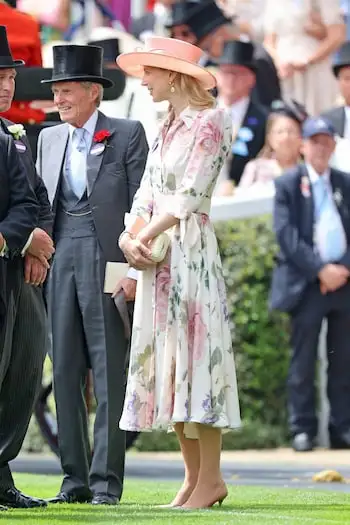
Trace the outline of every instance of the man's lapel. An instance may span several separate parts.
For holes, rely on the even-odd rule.
[[[330,174],[330,179],[333,195],[334,202],[337,207],[340,216],[344,227],[347,232],[349,224],[349,210],[346,200],[347,202],[346,196],[344,196],[345,186],[344,188],[343,179],[341,175],[338,171],[331,169]]]
[[[313,238],[314,216],[314,200],[311,181],[310,180],[307,168],[306,168],[305,164],[300,164],[300,176],[299,187],[301,207],[301,221],[300,223],[306,237],[312,240]]]
[[[111,121],[102,113],[98,111],[98,118],[95,130],[95,134],[96,133],[103,130],[107,131],[111,134],[105,141],[105,147],[103,151],[99,152],[94,145],[94,141],[92,141],[92,145],[89,153],[87,159],[87,182],[88,196],[92,193],[93,188],[96,181],[100,172],[102,163],[105,156],[108,148],[111,147],[110,143],[112,139],[112,135],[115,133],[115,129],[111,127]]]
[[[57,126],[56,132],[51,134],[51,142],[45,146],[45,150],[42,155],[45,159],[42,176],[47,189],[50,202],[53,206],[62,170],[68,139],[68,135],[69,131],[68,124]]]

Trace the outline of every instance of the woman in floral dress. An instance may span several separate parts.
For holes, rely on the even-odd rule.
[[[174,429],[178,436],[185,464],[185,481],[170,507],[203,508],[222,501],[227,496],[227,489],[220,473],[221,429],[233,429],[241,426],[235,368],[222,268],[215,233],[209,219],[211,197],[216,180],[231,145],[232,133],[230,117],[221,109],[214,109],[215,101],[209,91],[215,84],[215,77],[197,64],[201,56],[200,49],[185,42],[167,38],[153,37],[146,44],[146,50],[123,54],[118,57],[118,65],[129,74],[142,77],[155,102],[166,100],[170,102],[169,116],[149,154],[148,164],[119,244],[131,266],[140,270],[136,295],[127,392],[120,427],[130,431],[149,431],[153,429]],[[171,246],[162,264],[155,265],[150,259],[149,242],[164,230],[171,236]],[[148,223],[136,237],[129,232],[139,216]]]

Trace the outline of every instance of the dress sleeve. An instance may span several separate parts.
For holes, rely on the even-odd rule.
[[[153,206],[153,194],[151,178],[153,168],[150,164],[150,156],[148,159],[145,171],[142,177],[139,189],[137,190],[135,194],[130,212],[126,217],[128,224],[132,223],[137,217],[141,217],[147,222],[149,222],[151,218]]]
[[[198,211],[204,201],[210,199],[219,173],[229,152],[232,141],[232,123],[229,115],[224,109],[213,109],[203,116],[199,126],[196,132],[196,137],[190,157],[180,184],[173,195],[167,195],[166,209],[168,213],[179,219],[187,219],[194,212]]]
[[[344,19],[342,15],[341,4],[340,0],[317,0],[321,16],[324,24],[327,26],[335,24],[340,24],[344,22]]]

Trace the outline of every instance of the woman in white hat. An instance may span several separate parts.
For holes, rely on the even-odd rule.
[[[218,175],[230,148],[232,139],[231,119],[224,110],[215,108],[215,101],[210,92],[216,82],[213,75],[198,65],[202,53],[200,49],[185,42],[173,39],[154,37],[147,41],[145,51],[121,54],[117,60],[119,67],[129,74],[140,77],[156,102],[169,100],[169,114],[149,155],[148,164],[119,243],[130,265],[140,270],[137,288],[127,391],[120,428],[132,431],[149,431],[153,429],[174,429],[178,437],[185,464],[185,481],[169,507],[205,508],[223,500],[228,493],[220,471],[221,430],[240,427],[240,417],[235,368],[222,267],[215,234],[209,219],[212,192]],[[161,254],[160,242],[167,247],[167,239],[171,246]]]

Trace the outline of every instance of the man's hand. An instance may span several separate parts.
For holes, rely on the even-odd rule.
[[[43,265],[39,259],[29,254],[25,254],[25,282],[37,286],[43,284],[46,278],[47,274],[47,270],[46,265]]]
[[[35,228],[30,246],[28,247],[27,252],[28,253],[39,259],[39,260],[48,270],[49,266],[47,261],[51,259],[52,256],[55,251],[51,237],[43,230],[39,228]]]
[[[127,302],[135,300],[137,281],[134,279],[126,277],[119,282],[113,292],[112,297],[113,298],[117,295],[120,290],[123,289],[125,296],[125,298]]]
[[[328,291],[332,292],[340,288],[345,285],[349,278],[350,274],[349,270],[345,266],[333,264],[326,264],[321,270],[318,275],[321,282],[321,293],[325,293]]]
[[[3,249],[5,241],[3,236],[0,232],[0,252]]]
[[[144,270],[150,267],[156,265],[151,259],[151,252],[148,247],[143,244],[140,240],[136,239],[131,239],[126,236],[122,240],[120,246],[130,266],[138,270]]]

